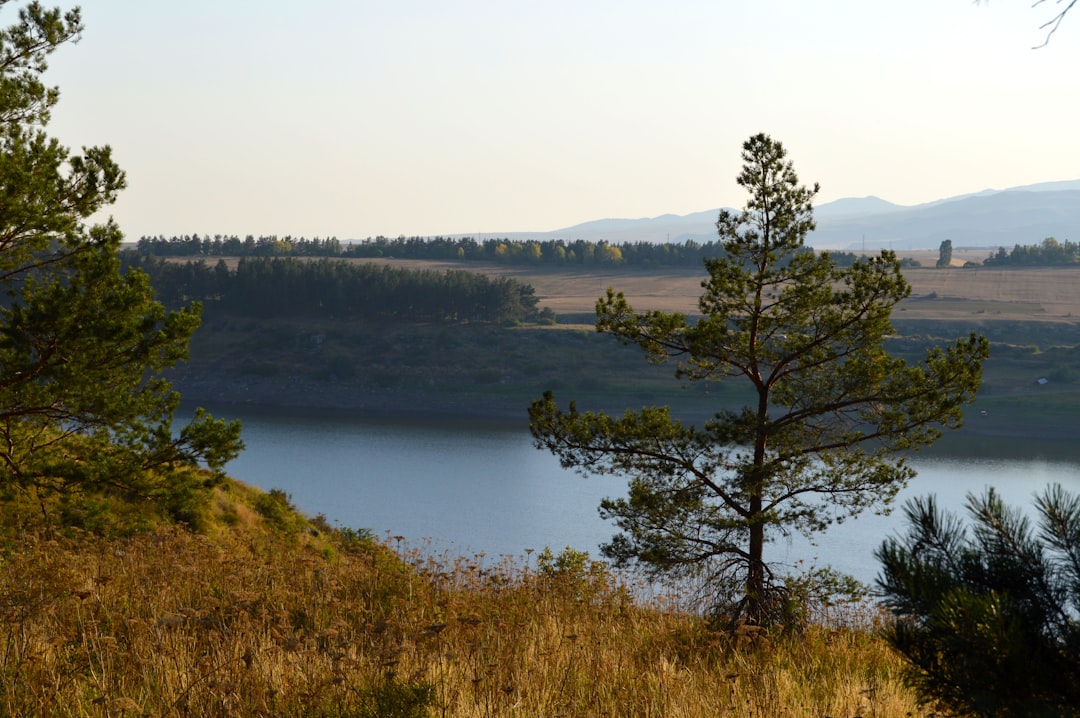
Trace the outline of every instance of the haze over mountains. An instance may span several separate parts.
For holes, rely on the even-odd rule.
[[[846,198],[814,207],[818,229],[808,237],[808,244],[816,248],[855,251],[862,249],[937,249],[943,240],[951,239],[954,247],[998,248],[1037,244],[1050,235],[1059,240],[1080,241],[1080,179],[1036,184],[963,195],[912,206],[898,205],[877,197]],[[719,209],[712,209],[687,215],[668,215],[637,219],[602,219],[548,232],[512,232],[497,235],[517,239],[578,239],[616,243],[643,241],[680,243],[690,239],[702,242],[716,240],[715,222]]]

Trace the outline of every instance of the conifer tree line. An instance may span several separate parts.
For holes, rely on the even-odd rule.
[[[701,243],[691,239],[676,243],[642,241],[616,244],[602,240],[595,242],[580,239],[518,240],[491,238],[479,241],[471,237],[377,237],[344,244],[335,237],[326,239],[267,236],[201,236],[194,234],[167,238],[162,236],[142,237],[135,246],[142,256],[207,258],[216,257],[309,257],[388,258],[444,261],[470,261],[525,265],[563,266],[616,265],[632,267],[700,267],[706,259],[724,256],[723,246],[715,241]],[[831,252],[834,262],[839,266],[850,266],[859,258],[854,252]]]
[[[534,287],[514,280],[458,270],[442,271],[398,268],[381,265],[351,263],[326,259],[307,261],[288,258],[243,257],[233,270],[220,260],[212,266],[204,261],[179,262],[127,253],[128,262],[148,274],[159,299],[167,306],[183,306],[194,301],[201,302],[205,311],[257,317],[321,318],[325,317],[404,322],[520,322],[554,318],[550,312],[538,312]]]
[[[284,256],[321,257],[338,256],[342,254],[342,244],[336,237],[307,239],[303,237],[295,238],[291,236],[280,237],[273,235],[255,237],[249,234],[243,239],[235,235],[226,236],[218,234],[213,237],[194,234],[166,238],[162,236],[141,237],[136,244],[139,254],[166,257],[217,257]]]
[[[702,244],[692,240],[674,244],[642,242],[616,245],[603,240],[596,242],[581,240],[514,240],[503,238],[491,238],[479,241],[471,237],[378,237],[342,244],[337,238],[308,240],[304,238],[247,235],[243,240],[236,236],[201,237],[197,234],[166,238],[161,236],[140,238],[136,246],[140,254],[167,257],[333,256],[337,257],[480,261],[514,264],[579,265],[606,264],[699,266],[702,260],[721,251],[715,241]]]
[[[1017,245],[1010,251],[1002,247],[984,261],[984,266],[993,267],[1058,266],[1080,265],[1080,244],[1067,240],[1060,242],[1053,237],[1047,237],[1040,244],[1032,245]]]

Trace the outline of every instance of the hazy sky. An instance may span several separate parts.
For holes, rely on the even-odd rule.
[[[592,219],[682,214],[744,202],[736,183],[742,141],[762,131],[784,142],[803,182],[822,184],[818,202],[868,194],[906,205],[989,188],[1080,178],[1079,9],[1068,18],[1046,48],[1032,50],[1046,35],[1038,26],[1056,11],[1052,0],[1032,9],[1030,0],[780,0],[312,0],[139,0],[83,0],[84,38],[54,54],[47,79],[63,93],[50,130],[71,146],[110,144],[130,183],[112,212],[130,240],[146,234],[263,234],[353,237],[552,230]],[[15,16],[9,5],[0,16],[5,25]]]

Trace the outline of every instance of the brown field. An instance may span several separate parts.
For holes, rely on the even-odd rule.
[[[1068,268],[993,269],[962,266],[965,261],[981,262],[991,251],[983,249],[954,249],[954,268],[936,269],[937,251],[925,250],[900,254],[918,260],[923,267],[904,269],[904,276],[912,286],[912,296],[898,307],[904,319],[969,320],[975,325],[988,320],[1016,320],[1054,322],[1080,322],[1080,270]],[[350,260],[390,263],[403,266],[437,269],[463,269],[513,277],[534,286],[542,306],[561,314],[592,313],[598,298],[611,286],[623,292],[635,308],[694,313],[705,270],[674,268],[647,270],[612,268],[589,268],[580,270],[512,267],[487,264],[406,260]]]

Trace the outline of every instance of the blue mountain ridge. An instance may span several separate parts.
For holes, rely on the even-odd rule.
[[[845,198],[814,207],[818,229],[807,238],[807,244],[820,249],[936,249],[943,240],[951,239],[954,247],[992,248],[1036,244],[1051,235],[1059,240],[1080,240],[1080,179],[1033,184],[1000,190],[986,190],[911,206],[898,205],[877,197]],[[611,243],[709,241],[716,239],[715,223],[719,208],[685,215],[667,214],[655,217],[631,219],[601,219],[547,232],[495,233],[501,237],[524,239],[605,240]]]

